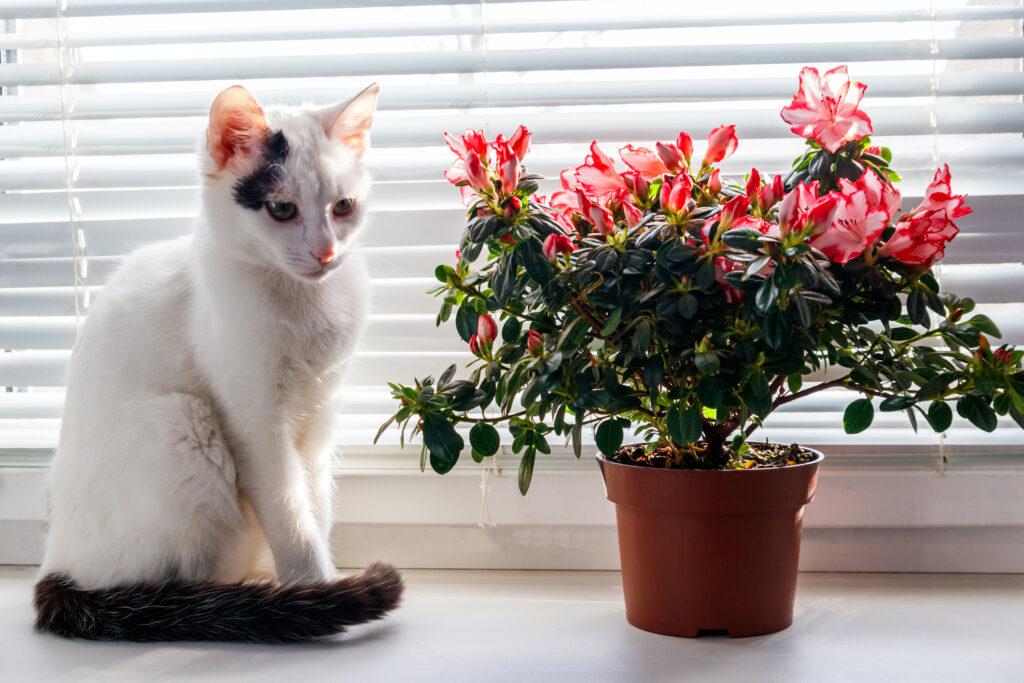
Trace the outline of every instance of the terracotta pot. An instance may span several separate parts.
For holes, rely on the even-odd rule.
[[[809,463],[781,468],[738,471],[701,471],[657,469],[613,463],[598,455],[609,501],[615,502],[627,620],[641,629],[669,635],[695,637],[702,631],[727,631],[732,638],[759,635],[786,629],[792,622],[804,505],[812,500],[822,454],[815,451],[817,458]]]

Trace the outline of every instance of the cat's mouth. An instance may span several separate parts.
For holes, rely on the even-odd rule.
[[[338,267],[345,256],[340,254],[337,258],[324,265],[315,267],[314,269],[308,271],[298,272],[301,278],[312,281],[317,281],[322,279]]]

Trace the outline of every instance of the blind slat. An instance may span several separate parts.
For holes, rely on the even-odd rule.
[[[629,49],[610,50],[603,48],[554,48],[542,50],[486,50],[486,71],[497,72],[621,69],[826,62],[903,61],[932,59],[933,42],[926,40],[734,45],[635,46]],[[287,78],[465,73],[483,72],[485,53],[481,50],[375,53],[354,59],[352,55],[320,54],[314,61],[305,56],[248,57],[240,58],[90,62],[77,65],[66,81],[71,84],[88,84],[268,78]],[[935,42],[941,59],[992,59],[1024,57],[1024,40],[1016,38],[963,38]],[[58,64],[25,63],[21,64],[0,64],[0,81],[12,85],[50,85],[59,84]]]

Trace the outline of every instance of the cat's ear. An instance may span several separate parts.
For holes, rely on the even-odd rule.
[[[244,88],[236,85],[225,89],[216,97],[211,106],[206,141],[207,150],[217,166],[218,171],[230,166],[237,166],[237,162],[252,159],[262,148],[269,126],[263,111],[254,96]]]
[[[362,156],[369,144],[369,131],[376,108],[379,90],[378,84],[374,83],[346,102],[328,109],[323,112],[324,129],[328,137],[341,143],[352,149],[358,158]]]

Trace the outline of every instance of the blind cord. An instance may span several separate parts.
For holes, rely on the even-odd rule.
[[[77,177],[77,163],[71,159],[72,149],[77,145],[76,132],[70,117],[76,103],[74,88],[69,82],[74,69],[73,49],[66,46],[69,30],[65,12],[68,0],[56,0],[58,81],[64,161],[64,175],[66,199],[68,208],[68,222],[72,252],[75,328],[76,336],[80,328],[82,312],[88,308],[87,265],[85,258],[85,233],[78,224],[81,214],[80,202],[74,197],[73,190]]]

